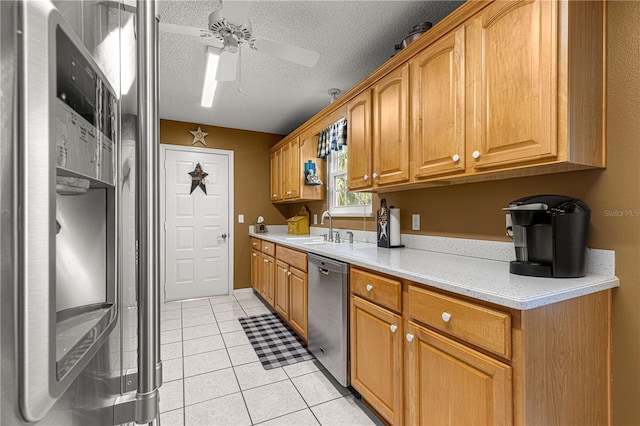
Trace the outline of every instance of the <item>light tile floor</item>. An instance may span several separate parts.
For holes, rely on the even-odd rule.
[[[163,304],[161,315],[161,354],[163,361],[164,383],[160,391],[161,424],[165,426],[194,425],[382,425],[381,421],[346,389],[340,386],[317,361],[306,361],[266,371],[260,363],[237,318],[270,312],[261,300],[251,292],[240,290],[231,295]]]

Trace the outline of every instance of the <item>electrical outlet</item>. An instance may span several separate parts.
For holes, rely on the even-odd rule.
[[[510,237],[512,237],[514,236],[513,232],[512,219],[510,214],[508,212],[505,216],[506,231],[506,235]]]
[[[318,216],[319,215],[315,214],[313,216],[313,224],[316,225],[318,224]]]
[[[413,214],[412,217],[412,230],[420,230],[420,214]]]
[[[238,217],[238,223],[242,224],[243,222],[244,224],[244,216],[243,214],[239,214]]]

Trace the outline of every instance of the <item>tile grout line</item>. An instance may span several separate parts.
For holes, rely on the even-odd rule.
[[[315,414],[311,408],[311,407],[302,394],[291,378],[289,379],[294,387],[300,396],[307,407],[307,408],[311,413],[318,423],[318,424],[322,425],[322,424]]]
[[[182,408],[183,414],[183,425],[186,426],[186,381],[184,375],[184,329],[182,319],[182,301],[180,310],[181,312],[181,356],[182,366],[183,398]]]

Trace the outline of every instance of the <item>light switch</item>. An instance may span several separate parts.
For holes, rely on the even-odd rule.
[[[420,230],[420,214],[413,214],[412,217],[412,230]]]
[[[313,221],[314,225],[317,225],[318,223],[318,216],[319,215],[315,214],[313,216]]]
[[[238,223],[242,224],[243,222],[244,224],[244,216],[243,214],[239,214],[238,217]]]

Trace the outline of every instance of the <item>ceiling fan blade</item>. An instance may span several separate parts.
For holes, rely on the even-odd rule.
[[[179,34],[194,37],[198,37],[204,40],[208,44],[212,46],[217,46],[222,48],[222,44],[219,40],[214,37],[212,32],[208,30],[203,28],[199,28],[189,27],[182,25],[171,24],[167,22],[159,22],[159,30],[166,33]]]
[[[229,22],[233,24],[240,25],[244,25],[247,21],[249,10],[251,6],[251,2],[246,0],[240,1],[226,1],[222,2],[222,16]]]
[[[303,65],[310,68],[314,67],[320,57],[320,53],[311,50],[271,40],[260,38],[255,38],[251,46],[255,49],[291,62]]]
[[[224,49],[220,52],[220,56],[218,64],[218,68],[216,76],[216,81],[231,81],[236,80],[237,76],[237,72],[238,54]]]

